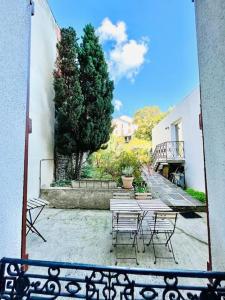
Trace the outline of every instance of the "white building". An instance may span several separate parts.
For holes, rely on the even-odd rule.
[[[161,121],[158,125],[153,128],[152,134],[153,152],[156,148],[155,168],[159,167],[164,168],[169,168],[169,172],[175,172],[180,166],[184,166],[185,180],[186,186],[201,191],[205,191],[204,168],[203,147],[202,132],[199,121],[200,115],[200,94],[199,89],[196,89],[176,106],[168,116]]]
[[[54,157],[54,119],[55,115],[54,108],[54,101],[53,72],[55,67],[56,57],[56,43],[60,36],[60,30],[53,16],[46,0],[35,1],[35,13],[31,20],[32,21],[31,32],[31,53],[30,86],[30,103],[29,116],[32,121],[32,132],[29,136],[29,151],[28,174],[28,197],[39,197],[40,186],[50,186],[53,180],[54,169],[54,165],[53,161]]]
[[[123,115],[123,116],[113,119],[112,124],[114,126],[114,130],[113,132],[116,136],[120,137],[124,137],[124,138],[126,142],[130,141],[132,137],[137,129],[137,124],[136,126],[133,122],[133,120],[131,117]]]
[[[0,229],[0,256],[24,257],[26,248],[26,197],[39,197],[40,173],[40,163],[41,159],[53,159],[54,149],[54,103],[53,74],[56,58],[56,44],[60,34],[60,30],[56,23],[46,0],[36,0],[34,10],[30,0],[2,0],[0,4],[1,15],[0,19],[1,33],[0,62],[1,70],[5,70],[0,75],[0,99],[1,103],[0,116],[0,135],[1,139],[0,148],[1,190]],[[44,161],[42,167],[42,184],[49,185],[53,178],[53,161]],[[31,18],[32,10],[34,14]],[[27,148],[29,152],[27,157]]]

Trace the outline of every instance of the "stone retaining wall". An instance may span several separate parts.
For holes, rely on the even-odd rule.
[[[104,189],[116,189],[117,187],[117,185],[115,181],[111,180],[100,180],[86,179],[82,179],[78,181],[72,181],[72,187],[75,188],[85,188]]]
[[[110,200],[113,196],[113,193],[124,192],[128,192],[120,188],[114,188],[110,189],[102,188],[77,188],[54,187],[41,190],[41,198],[42,198],[50,202],[49,206],[53,208],[70,209],[100,209],[105,210],[109,209],[110,205]],[[131,198],[134,198],[134,194],[131,190]]]

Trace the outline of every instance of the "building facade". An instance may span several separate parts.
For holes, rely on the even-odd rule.
[[[0,75],[0,99],[1,103],[0,116],[0,135],[1,139],[0,148],[1,187],[0,232],[0,256],[17,257],[24,255],[26,232],[26,197],[39,197],[40,173],[40,160],[53,157],[54,151],[54,108],[53,73],[56,56],[56,44],[60,31],[52,15],[46,0],[35,1],[35,6],[31,0],[2,0],[0,4],[0,23],[1,29],[0,66],[3,71]],[[53,166],[52,161],[47,161],[43,167],[42,184],[50,185],[53,177]]]
[[[186,186],[200,191],[205,191],[204,166],[202,132],[199,121],[200,115],[200,94],[199,89],[196,89],[182,101],[158,124],[153,128],[152,135],[153,151],[156,149],[157,145],[161,145],[161,157],[159,158],[158,165],[161,161],[162,167],[170,168],[173,172],[181,166],[183,167],[185,176],[185,182]],[[167,151],[166,156],[164,158],[165,151]]]
[[[113,132],[116,136],[124,138],[126,142],[129,142],[137,129],[137,124],[136,126],[133,122],[133,119],[130,117],[125,115],[112,120],[112,125],[114,126],[114,130]]]
[[[225,167],[225,75],[225,0],[195,0],[196,21],[199,65],[201,89],[201,99],[203,126],[204,142],[205,161],[207,185],[208,197],[208,218],[209,234],[210,256],[210,264],[213,270],[225,271],[225,219],[224,215],[225,209],[225,177],[224,173]]]
[[[56,57],[56,43],[60,36],[60,30],[53,16],[46,0],[35,1],[35,13],[32,18],[31,35],[31,54],[30,77],[30,103],[29,116],[32,122],[32,131],[29,136],[29,151],[28,174],[28,197],[38,197],[40,189],[43,185],[49,187],[53,180],[54,168],[54,119],[55,115],[54,108],[54,101],[53,72],[55,67]]]

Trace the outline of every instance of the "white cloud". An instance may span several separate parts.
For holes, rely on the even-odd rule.
[[[126,24],[122,21],[118,22],[114,25],[109,18],[105,18],[102,23],[100,27],[96,31],[99,36],[101,42],[114,41],[113,47],[106,55],[108,63],[111,76],[113,80],[117,81],[124,77],[134,82],[135,77],[139,72],[141,67],[145,62],[145,56],[148,51],[148,38],[144,37],[139,41],[133,40],[128,38],[126,31]]]
[[[111,22],[109,18],[105,18],[102,22],[101,26],[96,31],[99,36],[101,42],[104,42],[109,40],[113,40],[119,43],[125,42],[127,39],[126,29],[126,25],[125,23],[121,21],[119,22],[115,25]]]
[[[123,105],[123,103],[119,100],[118,99],[114,101],[114,106],[116,111],[120,111],[120,110]]]
[[[148,47],[145,41],[138,42],[134,40],[129,40],[128,42],[121,45],[117,45],[109,54],[109,68],[111,76],[114,80],[118,80],[125,77],[133,81],[136,75],[138,74],[141,67],[145,61],[145,55],[148,51]]]

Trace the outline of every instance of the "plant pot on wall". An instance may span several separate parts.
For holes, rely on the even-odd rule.
[[[133,187],[133,181],[134,179],[133,174],[134,170],[132,166],[128,166],[122,170],[123,177],[122,175],[123,188],[128,189],[132,189]]]
[[[135,199],[140,200],[146,200],[144,199],[149,200],[153,199],[152,198],[152,197],[151,193],[144,192],[142,193],[137,193],[136,191],[135,195]]]
[[[130,177],[122,176],[123,188],[128,189],[132,189],[133,187],[133,183],[134,177]]]

